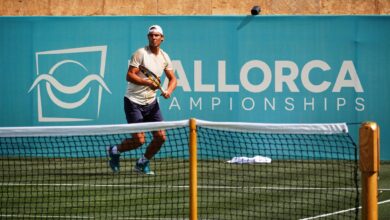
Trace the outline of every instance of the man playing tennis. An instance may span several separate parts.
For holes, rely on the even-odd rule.
[[[128,123],[157,122],[164,121],[156,97],[156,90],[160,87],[144,75],[140,70],[140,66],[144,66],[159,77],[164,73],[169,81],[167,90],[161,91],[161,95],[166,99],[170,98],[177,85],[177,81],[173,70],[172,63],[167,53],[162,50],[160,46],[164,39],[163,31],[161,27],[157,25],[152,25],[148,30],[148,36],[149,45],[135,51],[131,58],[126,78],[128,84],[124,99],[124,107],[126,118]],[[132,134],[132,138],[126,139],[116,146],[106,148],[109,159],[109,165],[114,172],[119,172],[120,166],[120,153],[139,148],[145,143],[145,134],[142,132]],[[134,170],[140,173],[154,176],[154,172],[150,169],[149,162],[160,149],[166,139],[165,130],[153,131],[153,139],[149,144],[143,156],[137,161]]]

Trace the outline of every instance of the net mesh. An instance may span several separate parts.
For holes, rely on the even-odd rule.
[[[181,186],[188,186],[188,147],[188,127],[179,127],[172,129],[166,129],[168,139],[160,153],[155,159],[151,161],[151,166],[158,175],[150,176],[140,175],[133,171],[136,160],[145,153],[145,146],[121,155],[121,173],[113,174],[107,163],[106,147],[121,143],[124,139],[129,138],[130,134],[90,135],[77,136],[21,137],[1,138],[1,159],[0,163],[1,171],[0,209],[1,217],[28,218],[85,218],[114,219],[131,217],[136,218],[176,218],[180,219],[188,217],[188,189]],[[146,132],[148,144],[151,140],[151,134]]]
[[[116,219],[120,218],[147,219],[185,219],[189,217],[189,186],[190,182],[189,147],[189,131],[188,124],[164,127],[165,123],[154,123],[146,128],[130,126],[124,126],[120,132],[107,134],[84,134],[85,126],[79,133],[76,126],[69,134],[65,129],[64,134],[46,135],[42,132],[32,135],[30,131],[10,137],[0,135],[1,152],[0,165],[0,218],[85,218]],[[358,183],[357,147],[346,132],[334,134],[314,133],[307,134],[279,132],[264,132],[256,130],[246,130],[244,126],[236,130],[197,125],[198,169],[198,218],[203,219],[294,219],[309,218],[322,215],[340,219],[355,219],[358,215],[359,198]],[[133,171],[136,160],[145,152],[146,146],[121,154],[121,170],[119,174],[113,174],[107,164],[106,147],[118,144],[123,140],[130,137],[130,132],[145,131],[148,144],[152,138],[150,131],[166,129],[167,139],[162,149],[151,162],[151,167],[156,174],[155,176],[140,175]],[[231,158],[262,156],[272,159],[272,163],[227,163]]]
[[[358,211],[359,201],[356,146],[347,133],[333,134],[269,134],[254,132],[245,132],[229,131],[204,127],[198,127],[198,145],[199,209],[200,216],[206,219],[291,219],[314,218],[324,215],[339,219],[357,219]],[[242,163],[227,163],[227,158],[234,158],[238,156],[250,157],[255,155],[264,155],[272,159],[271,163],[264,162],[252,164]],[[343,210],[350,210],[336,214],[332,214]],[[250,162],[246,157],[244,161]]]

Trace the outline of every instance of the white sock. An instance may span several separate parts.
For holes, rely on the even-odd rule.
[[[114,146],[112,149],[112,153],[115,154],[120,154],[120,152],[118,150],[117,146]]]
[[[138,162],[143,164],[144,163],[148,161],[150,161],[144,156],[142,157],[138,160]]]

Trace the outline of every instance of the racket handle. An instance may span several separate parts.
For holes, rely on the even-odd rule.
[[[166,90],[161,86],[159,86],[159,89],[164,93],[166,93]]]

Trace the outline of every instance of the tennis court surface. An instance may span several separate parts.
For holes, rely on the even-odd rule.
[[[112,127],[74,127],[68,130],[62,127],[51,128],[33,132],[29,129],[13,131],[11,136],[2,131],[1,135],[0,184],[1,218],[25,219],[34,218],[158,219],[188,219],[190,215],[191,157],[189,146],[189,130],[187,122],[181,121],[173,124],[150,124],[145,127],[126,125],[120,125]],[[321,216],[331,219],[359,219],[360,193],[360,178],[358,170],[357,147],[349,135],[345,124],[307,126],[297,125],[285,125],[281,128],[257,124],[243,124],[231,125],[206,122],[197,126],[197,216],[202,219],[315,219]],[[167,133],[167,141],[157,157],[152,160],[151,166],[157,175],[152,176],[140,175],[132,170],[138,157],[143,154],[145,147],[121,155],[121,171],[115,175],[108,166],[105,151],[106,147],[118,143],[129,137],[129,133],[137,131],[150,131],[164,128]],[[232,158],[242,156],[250,157],[259,155],[272,159],[267,162],[254,162],[228,163]],[[388,196],[386,190],[383,195]],[[147,142],[151,139],[149,134]]]

